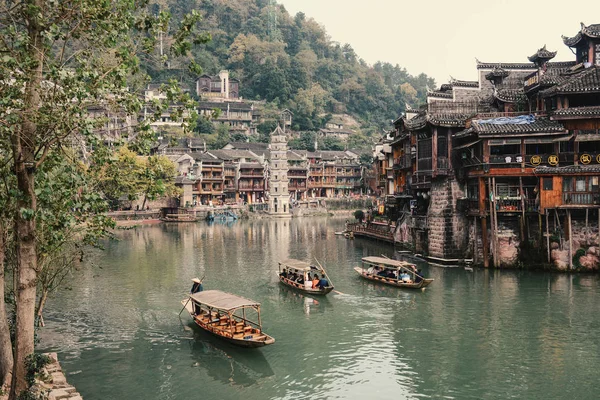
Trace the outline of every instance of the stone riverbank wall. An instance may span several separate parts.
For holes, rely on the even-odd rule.
[[[31,389],[31,394],[40,399],[55,400],[83,400],[82,394],[78,393],[75,387],[67,383],[65,375],[60,364],[56,353],[44,353],[49,359],[49,363],[39,371],[36,380]],[[8,394],[0,395],[0,400],[8,400]]]

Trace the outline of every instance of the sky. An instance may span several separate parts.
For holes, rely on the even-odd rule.
[[[485,62],[528,62],[527,58],[546,44],[547,49],[559,52],[553,61],[573,61],[575,56],[562,42],[561,35],[574,36],[579,32],[581,22],[587,25],[600,23],[600,0],[573,0],[569,1],[549,0],[371,0],[277,0],[292,15],[302,12],[324,26],[332,41],[343,44],[349,43],[360,57],[370,64],[383,61],[406,68],[409,73],[415,75],[425,73],[435,79],[437,84],[448,82],[452,78],[466,80],[477,80],[476,59]]]

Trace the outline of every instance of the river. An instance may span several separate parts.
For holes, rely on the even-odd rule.
[[[443,268],[422,264],[423,274],[436,280],[423,292],[381,286],[360,279],[352,269],[366,255],[398,256],[391,246],[362,239],[348,240],[333,233],[343,228],[344,219],[323,217],[307,219],[242,221],[227,225],[199,223],[144,226],[118,233],[119,240],[107,242],[104,250],[95,251],[91,257],[49,301],[45,313],[46,327],[40,330],[38,351],[57,351],[68,380],[88,400],[125,399],[404,399],[430,398],[435,399],[590,399],[598,397],[597,383],[600,366],[600,287],[597,275],[570,275],[542,272]],[[277,343],[260,349],[237,348],[196,328],[185,311],[177,317],[193,277],[205,277],[205,289],[220,289],[262,302],[263,328]],[[325,298],[308,298],[280,285],[276,279],[277,261],[288,258],[322,262],[340,294],[331,293]]]

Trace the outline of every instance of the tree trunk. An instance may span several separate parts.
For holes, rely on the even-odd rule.
[[[48,297],[48,289],[43,289],[37,308],[38,326],[44,327],[45,325],[43,319],[43,310]]]
[[[16,131],[12,138],[12,145],[14,169],[20,194],[18,197],[15,218],[16,266],[18,270],[17,277],[18,281],[16,297],[16,318],[14,352],[14,364],[11,388],[9,399],[14,400],[27,389],[25,359],[34,352],[34,331],[37,269],[35,212],[36,208],[36,198],[34,190],[35,152],[39,140],[35,118],[33,118],[41,106],[40,87],[42,79],[44,52],[42,34],[43,27],[39,23],[39,13],[44,9],[42,0],[30,0],[31,7],[27,10],[28,33],[29,41],[27,50],[31,59],[35,63],[27,74],[27,82],[25,89],[21,129]]]
[[[0,224],[0,385],[4,386],[9,383],[9,378],[13,368],[13,359],[12,346],[9,329],[7,316],[5,308],[4,295],[5,284],[4,271],[4,263],[6,251],[5,231],[4,227]]]

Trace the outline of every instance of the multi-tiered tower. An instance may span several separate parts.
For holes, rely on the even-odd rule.
[[[287,139],[283,130],[278,126],[271,136],[269,170],[269,213],[274,216],[287,217],[291,217],[289,203],[288,180]]]

